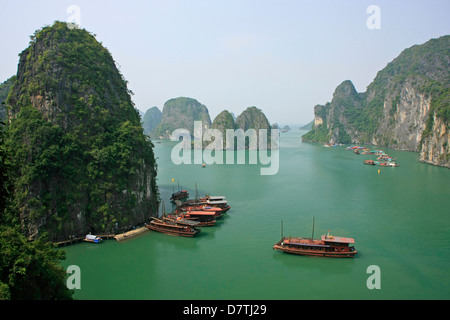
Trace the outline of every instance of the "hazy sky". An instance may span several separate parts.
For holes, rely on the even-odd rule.
[[[311,0],[196,0],[174,1],[170,0],[86,1],[77,0],[63,1],[0,0],[0,83],[16,73],[19,53],[26,48],[34,31],[57,20],[67,21],[73,13],[66,10],[72,5],[79,7],[81,27],[94,34],[111,53],[134,93],[133,100],[139,110],[144,111],[153,106],[161,108],[167,100],[182,96],[195,98],[209,109],[212,121],[220,111],[226,109],[238,115],[249,106],[255,106],[263,110],[271,123],[288,124],[304,124],[313,119],[313,107],[331,100],[335,88],[344,80],[351,80],[359,92],[365,91],[378,72],[406,48],[450,33],[450,0],[411,1],[395,0],[382,1],[346,0],[315,1]],[[369,29],[366,22],[373,14],[366,11],[371,4],[380,8],[380,29]]]

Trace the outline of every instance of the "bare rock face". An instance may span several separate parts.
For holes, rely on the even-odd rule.
[[[422,147],[420,153],[420,161],[436,165],[445,167],[450,168],[450,132],[448,123],[445,123],[441,118],[437,117],[435,113],[433,113],[433,124],[431,127],[430,134],[423,138]]]

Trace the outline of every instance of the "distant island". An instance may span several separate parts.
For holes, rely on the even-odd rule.
[[[313,127],[314,123],[314,120],[313,120],[308,123],[304,125],[299,127],[299,130],[309,130]]]
[[[450,168],[450,76],[449,72],[450,36],[447,35],[407,49],[378,73],[375,79],[368,87],[366,92],[358,93],[350,80],[343,81],[336,89],[331,102],[314,106],[314,123],[310,131],[302,137],[303,141],[308,142],[380,145],[399,150],[420,152],[420,161],[439,166]]]
[[[146,111],[144,115],[142,120],[144,132],[144,134],[148,135],[158,126],[161,121],[162,114],[160,110],[155,106]]]
[[[149,128],[145,133],[150,135],[152,139],[170,139],[173,131],[177,129],[183,128],[188,130],[192,136],[202,134],[202,132],[194,132],[194,121],[202,121],[202,130],[211,129],[216,129],[220,131],[225,138],[227,128],[232,130],[241,129],[245,131],[249,129],[255,129],[258,134],[260,129],[267,129],[269,142],[271,125],[262,110],[254,106],[245,109],[236,119],[233,113],[225,110],[218,114],[215,119],[211,122],[209,112],[206,106],[202,104],[195,99],[186,97],[178,97],[167,101],[164,105],[159,123],[156,124],[159,108],[157,112],[154,107],[148,110],[145,114],[143,121],[143,128]],[[225,140],[222,148],[226,149]],[[153,116],[146,116],[151,113]]]

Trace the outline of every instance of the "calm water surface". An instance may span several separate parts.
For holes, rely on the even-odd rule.
[[[81,289],[75,292],[76,299],[300,299],[450,299],[450,170],[419,163],[417,153],[382,149],[398,159],[399,168],[381,168],[362,164],[363,160],[374,156],[358,156],[342,147],[326,148],[316,144],[300,143],[303,131],[294,130],[281,134],[280,162],[279,173],[271,176],[260,176],[261,165],[211,165],[203,168],[199,165],[174,165],[170,158],[173,142],[155,143],[155,152],[158,159],[158,185],[167,210],[171,208],[169,197],[178,183],[194,197],[196,182],[199,194],[225,195],[232,209],[215,227],[203,228],[197,238],[174,237],[150,231],[136,238],[121,243],[109,240],[99,245],[84,243],[66,247],[67,259],[61,264],[65,267],[75,264],[81,268]],[[331,229],[331,234],[354,238],[358,255],[353,259],[318,258],[290,255],[271,249],[281,236],[280,224],[283,219],[284,236],[311,236],[313,216],[315,219],[315,239]],[[381,271],[381,289],[368,290],[366,283],[368,278],[367,267],[377,264]]]

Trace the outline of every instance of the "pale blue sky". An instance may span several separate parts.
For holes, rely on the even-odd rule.
[[[313,107],[331,100],[335,88],[344,80],[351,80],[358,91],[363,92],[380,70],[404,49],[450,33],[450,0],[413,1],[399,0],[378,1],[374,0],[309,0],[194,0],[174,1],[170,0],[86,1],[77,0],[41,1],[22,0],[10,1],[0,0],[0,83],[16,73],[19,53],[27,47],[30,35],[43,26],[50,25],[56,20],[67,21],[71,14],[66,11],[71,4],[80,7],[81,27],[97,35],[97,39],[110,51],[134,93],[133,99],[138,109],[144,111],[153,106],[162,108],[165,101],[180,96],[192,97],[207,106],[213,119],[220,111],[227,109],[238,115],[248,106],[256,106],[264,111],[271,123],[288,124],[303,124],[313,119]],[[381,11],[381,30],[369,30],[365,24],[370,15],[366,11],[371,4],[378,5]]]

